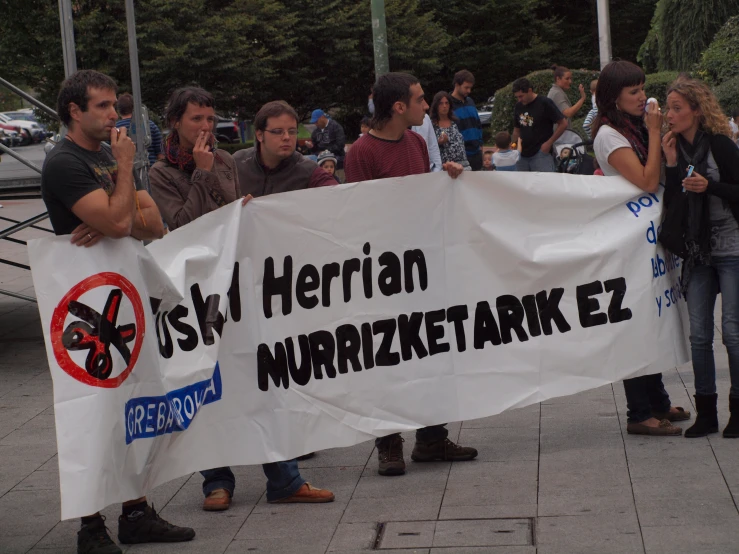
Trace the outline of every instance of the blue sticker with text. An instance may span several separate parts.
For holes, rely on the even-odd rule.
[[[186,430],[201,407],[222,399],[222,383],[218,364],[216,364],[212,378],[172,391],[163,396],[143,397],[130,399],[125,406],[126,445],[137,439],[148,438]]]

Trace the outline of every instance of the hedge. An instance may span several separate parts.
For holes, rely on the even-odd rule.
[[[700,62],[697,64],[696,71],[699,77],[714,85],[718,85],[734,77],[739,76],[739,16],[734,16],[728,20],[715,36],[708,48],[702,53]]]
[[[494,108],[491,119],[491,129],[496,131],[504,130],[513,131],[513,112],[516,101],[513,95],[512,82],[496,92]],[[600,71],[590,70],[573,70],[573,84],[567,93],[574,106],[579,99],[578,85],[581,83],[585,86],[588,96],[583,106],[572,119],[574,131],[584,137],[586,136],[582,129],[582,122],[592,106],[589,96],[589,90],[590,82],[598,77]],[[645,91],[648,97],[655,97],[661,105],[665,104],[667,87],[678,77],[678,72],[661,72],[646,76]],[[553,82],[552,70],[542,70],[530,73],[526,76],[532,84],[534,92],[547,96]]]
[[[724,112],[727,116],[732,114],[733,110],[739,108],[739,76],[735,76],[725,81],[713,89],[717,97]]]

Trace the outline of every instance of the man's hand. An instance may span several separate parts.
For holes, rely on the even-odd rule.
[[[549,141],[548,141],[543,144],[542,145],[540,149],[543,153],[547,154],[551,153],[551,151],[553,143]]]
[[[210,151],[209,141],[211,134],[201,131],[198,136],[196,143],[193,149],[193,158],[195,162],[196,168],[207,171],[211,171],[214,164],[214,155],[212,151]]]
[[[242,198],[242,207],[247,205],[248,202],[253,199],[252,195],[250,193]]]
[[[304,143],[307,148],[311,149],[313,148],[313,144],[311,140],[308,140]]]
[[[697,193],[702,193],[706,191],[708,184],[707,179],[696,172],[693,172],[692,176],[687,178],[683,180],[683,186],[685,190]]]
[[[447,162],[442,165],[442,169],[446,171],[450,177],[454,179],[464,172],[463,166],[458,163],[454,162]]]
[[[77,246],[91,247],[98,243],[104,236],[101,232],[86,224],[82,223],[72,232],[71,243]]]
[[[123,166],[122,170],[130,170],[133,165],[136,147],[130,137],[128,136],[126,127],[116,128],[111,128],[110,141],[112,153],[119,166]]]

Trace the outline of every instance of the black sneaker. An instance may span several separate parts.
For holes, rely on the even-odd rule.
[[[119,519],[119,526],[118,539],[123,544],[132,544],[154,542],[182,542],[192,540],[195,536],[195,531],[190,528],[175,526],[164,520],[158,515],[152,506],[147,505],[144,511],[136,513],[134,517],[121,515]]]
[[[377,446],[379,466],[378,473],[385,476],[403,475],[405,472],[405,463],[403,457],[403,444],[404,440],[398,434]]]
[[[122,550],[113,542],[109,535],[104,522],[104,517],[102,516],[93,521],[83,525],[78,533],[77,550],[77,554],[122,554]]]

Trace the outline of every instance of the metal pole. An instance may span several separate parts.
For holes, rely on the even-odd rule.
[[[42,169],[36,165],[29,161],[19,154],[2,144],[0,144],[0,150],[8,154],[13,157],[17,160],[40,174],[42,173]]]
[[[55,119],[58,119],[57,113],[52,109],[30,95],[22,90],[15,86],[11,83],[0,77],[0,84],[1,84],[16,94],[28,101],[28,102],[42,110]]]
[[[375,71],[375,77],[378,78],[382,75],[389,72],[387,33],[385,15],[385,5],[384,0],[371,0],[371,9]]]
[[[72,9],[71,0],[59,0],[59,9],[62,41],[64,62],[65,74],[67,78],[77,71],[76,55],[75,46]]]
[[[144,191],[149,190],[148,171],[149,160],[145,140],[149,124],[148,120],[144,121],[142,106],[138,55],[136,37],[135,21],[133,0],[126,0],[125,3],[130,63],[132,91],[134,100],[134,108],[131,127],[135,132],[136,152],[134,162],[134,173],[138,178]]]
[[[599,37],[600,63],[601,69],[612,60],[612,51],[609,8],[609,0],[597,0],[598,27]]]

